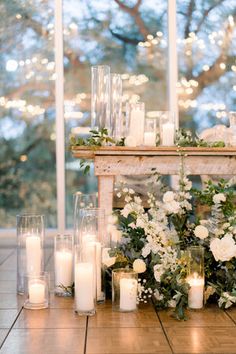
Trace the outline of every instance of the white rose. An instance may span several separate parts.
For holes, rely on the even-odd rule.
[[[169,203],[173,201],[175,196],[175,194],[171,191],[167,191],[163,196],[163,202],[165,203]]]
[[[224,194],[222,193],[217,193],[219,194],[215,194],[213,197],[213,201],[215,204],[219,204],[219,203],[227,201],[226,200],[226,198]]]
[[[137,273],[142,273],[146,271],[146,266],[145,262],[141,259],[136,259],[133,263],[133,270]]]
[[[227,234],[229,235],[225,235],[222,239],[215,238],[212,240],[210,244],[210,248],[216,261],[228,261],[232,258],[236,256],[236,245],[232,236],[232,235]]]
[[[208,230],[205,226],[201,225],[200,225],[196,226],[196,227],[194,231],[195,236],[203,240],[203,239],[207,238],[209,234]]]
[[[125,146],[130,147],[136,147],[137,145],[136,138],[133,136],[130,135],[126,137],[125,140]]]

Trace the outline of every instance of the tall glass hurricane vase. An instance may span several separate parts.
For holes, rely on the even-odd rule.
[[[97,193],[85,194],[84,194],[80,192],[77,192],[73,195],[74,199],[74,215],[73,219],[74,227],[74,240],[76,244],[79,243],[80,226],[83,215],[83,209],[86,208],[96,208],[98,205],[98,197]]]
[[[111,75],[111,123],[112,129],[111,134],[115,139],[119,140],[123,135],[123,129],[124,131],[122,116],[122,82],[121,75],[113,73]]]
[[[91,71],[91,125],[92,129],[96,129],[98,130],[103,128],[107,128],[110,135],[111,131],[111,127],[110,104],[110,67],[101,65],[97,66],[92,66]]]
[[[26,214],[24,215],[18,215],[17,218],[17,291],[20,295],[24,293],[24,277],[26,274],[30,276],[36,276],[40,274],[43,270],[44,262],[44,257],[43,253],[44,247],[44,234],[45,224],[43,215]]]

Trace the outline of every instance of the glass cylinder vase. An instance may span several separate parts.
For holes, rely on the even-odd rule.
[[[105,65],[100,65],[98,66],[92,66],[91,71],[91,125],[92,129],[96,129],[99,130],[103,128],[107,128],[110,135],[111,131],[111,127],[110,106],[110,67]]]
[[[55,284],[55,294],[59,296],[72,296],[71,289],[73,282],[73,239],[72,235],[57,235],[54,239],[54,262]]]
[[[143,145],[144,139],[144,130],[145,110],[145,106],[144,102],[139,102],[137,103],[127,103],[126,106],[126,140],[132,142],[134,146],[138,146]]]
[[[74,237],[74,241],[77,245],[79,243],[80,225],[82,220],[83,214],[84,213],[80,211],[84,209],[85,208],[96,208],[98,205],[98,197],[97,193],[85,194],[84,194],[80,192],[76,192],[73,196],[74,209],[73,210],[74,216],[73,214]]]
[[[158,122],[156,118],[147,118],[145,119],[144,138],[144,146],[156,146],[158,130],[159,130],[159,124],[156,123]]]
[[[96,249],[96,276],[97,290],[96,288],[97,296],[97,302],[105,302],[105,286],[104,279],[105,279],[103,266],[102,263],[102,248],[111,245],[107,238],[107,235],[105,225],[105,210],[98,208],[89,208],[81,210],[82,216],[80,231],[80,245],[84,251],[92,245],[94,245]]]
[[[75,267],[74,271],[75,291],[75,312],[80,315],[94,315],[96,311],[96,288],[97,290],[96,282],[96,247],[93,243],[85,247],[79,246],[75,246]]]
[[[112,129],[111,134],[116,140],[120,140],[123,135],[123,130],[122,107],[122,82],[121,75],[113,73],[112,75],[111,73],[111,96],[110,94],[111,100],[111,123]]]
[[[23,215],[17,215],[17,291],[20,295],[24,293],[24,275],[38,276],[44,269],[44,232],[45,228],[43,215],[27,214]]]
[[[163,146],[174,146],[175,144],[175,126],[174,115],[172,112],[168,111],[159,111],[158,113],[159,117],[160,131],[160,145]]]
[[[190,287],[188,295],[188,307],[192,309],[199,309],[203,307],[204,301],[204,248],[200,246],[193,246],[188,248],[188,256],[187,277],[187,281]]]
[[[49,306],[49,286],[50,282],[49,273],[45,272],[43,272],[38,275],[25,275],[24,278],[24,295],[25,299],[24,304],[24,308],[35,310],[38,309],[48,308]]]
[[[135,311],[137,308],[137,298],[138,278],[138,274],[132,270],[122,268],[120,269],[116,269],[112,271],[112,308],[114,311],[129,312]]]

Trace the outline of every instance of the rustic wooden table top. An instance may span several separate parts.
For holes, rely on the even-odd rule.
[[[169,353],[207,353],[236,354],[236,307],[225,312],[215,307],[208,307],[201,311],[194,311],[188,312],[189,320],[184,322],[178,322],[171,318],[168,311],[161,311],[156,313],[151,304],[141,308],[136,313],[122,313],[112,312],[110,303],[98,306],[96,315],[88,318],[76,316],[73,310],[73,300],[69,298],[59,298],[52,295],[50,309],[29,311],[22,308],[23,298],[16,295],[16,251],[14,245],[10,245],[0,237],[0,354],[81,354],[87,353],[94,354],[145,354],[158,353],[162,354]],[[52,249],[50,245],[47,249],[47,270],[52,272],[53,268]]]
[[[178,156],[181,152],[187,154],[191,156],[205,156],[203,155],[213,156],[217,155],[218,156],[236,156],[236,147],[213,148],[205,147],[167,147],[163,146],[155,147],[147,147],[143,146],[139,147],[113,146],[109,146],[99,147],[94,149],[89,147],[81,146],[75,146],[71,149],[73,157],[79,158],[83,158],[92,159],[96,156],[115,156],[119,155],[126,156],[155,156],[159,155],[174,156]]]

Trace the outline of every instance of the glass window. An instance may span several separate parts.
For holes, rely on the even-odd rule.
[[[91,65],[98,65],[105,64],[111,66],[111,72],[121,74],[123,83],[123,103],[132,100],[144,101],[146,106],[146,116],[154,117],[158,111],[167,109],[167,12],[167,2],[156,0],[131,1],[107,0],[102,1],[92,0],[68,1],[64,0],[64,47],[65,85],[65,111],[66,135],[69,136],[70,132],[80,133],[90,126],[90,104],[91,80],[90,71]],[[79,171],[79,161],[72,158],[69,152],[66,159],[67,222],[71,227],[72,221],[72,195],[74,191],[79,190],[85,192],[96,190],[96,179],[92,177],[86,178]]]
[[[0,199],[0,224],[2,228],[15,227],[15,217],[17,213],[30,212],[43,213],[47,215],[47,227],[56,227],[56,194],[55,171],[55,113],[54,108],[55,104],[54,91],[55,78],[54,69],[54,10],[50,1],[28,0],[8,1],[1,1],[0,39],[1,45],[0,57],[1,61],[0,79],[1,83],[0,90]]]
[[[185,1],[177,0],[177,7],[179,76],[178,88],[180,117],[181,125],[199,131],[217,124],[227,123],[227,118],[229,110],[235,110],[236,88],[236,65],[235,61],[236,49],[236,38],[235,15],[235,0],[217,1],[209,0],[205,1],[195,0],[189,0]]]

